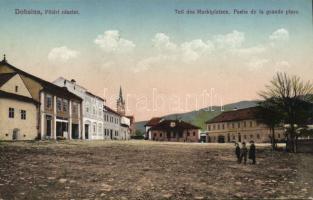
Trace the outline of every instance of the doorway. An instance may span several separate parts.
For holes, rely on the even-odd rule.
[[[85,124],[85,139],[89,139],[89,124]]]
[[[46,136],[50,138],[51,136],[52,120],[51,116],[47,116],[46,114]]]
[[[12,139],[13,140],[18,140],[19,138],[20,130],[16,128],[13,130]]]
[[[238,141],[240,144],[241,140],[241,135],[242,134],[238,133]]]
[[[221,135],[219,136],[218,137],[218,143],[225,143],[225,137]]]
[[[71,135],[72,139],[79,139],[79,135],[78,126],[79,128],[78,124],[72,124],[72,131]]]

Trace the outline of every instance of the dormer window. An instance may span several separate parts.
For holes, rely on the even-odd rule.
[[[19,86],[15,86],[15,92],[17,93],[19,88],[17,87]]]

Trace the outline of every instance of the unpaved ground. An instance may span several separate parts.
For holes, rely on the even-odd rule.
[[[282,152],[271,152],[268,147],[257,147],[257,165],[250,165],[237,164],[234,158],[233,146],[229,144],[195,144],[165,143],[141,141],[113,142],[67,142],[34,142],[0,143],[0,199],[150,199],[208,199],[259,198],[313,199],[313,154],[290,154]]]

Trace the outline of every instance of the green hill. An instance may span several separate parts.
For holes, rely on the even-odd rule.
[[[183,113],[173,114],[163,116],[163,118],[168,119],[180,119],[198,126],[202,128],[203,132],[206,128],[205,127],[205,122],[213,118],[221,113],[221,112],[226,111],[232,110],[236,108],[239,109],[251,107],[256,106],[256,105],[258,101],[254,100],[256,101],[242,101],[235,103],[224,105],[223,107],[217,106],[210,107],[201,109],[200,110]],[[145,132],[145,130],[144,125],[145,125],[147,121],[139,121],[141,122],[136,122],[136,129],[142,131],[140,132]]]

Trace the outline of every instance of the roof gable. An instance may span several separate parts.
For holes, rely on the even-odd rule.
[[[32,97],[24,82],[18,73],[10,73],[8,74],[0,74],[0,79],[4,80],[3,79],[3,77],[5,77],[7,78],[7,81],[6,82],[2,82],[2,84],[0,84],[0,90],[3,91],[14,94],[24,96],[29,98],[33,98]],[[11,77],[9,78],[8,78],[7,77]]]

